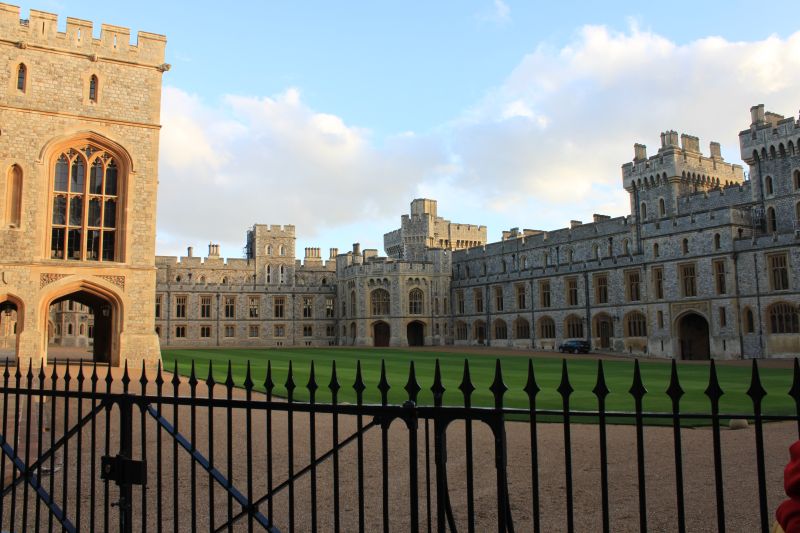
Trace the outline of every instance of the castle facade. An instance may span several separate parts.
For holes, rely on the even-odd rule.
[[[47,349],[57,332],[90,338],[95,360],[115,365],[127,362],[132,366],[153,365],[160,359],[159,340],[153,329],[155,293],[155,223],[162,74],[169,68],[164,62],[165,37],[139,31],[136,44],[130,44],[130,29],[103,24],[98,38],[94,38],[92,22],[67,17],[64,33],[58,30],[57,16],[32,9],[29,19],[21,19],[18,7],[0,3],[0,47],[4,60],[0,73],[0,277],[0,327],[2,348],[17,356],[22,366],[47,364]],[[91,336],[88,321],[71,321],[55,324],[56,312],[77,313],[75,306],[93,317]],[[73,340],[65,338],[58,342],[69,345]]]
[[[631,214],[614,218],[596,214],[591,224],[573,220],[569,228],[552,231],[510,229],[503,232],[502,241],[487,244],[485,226],[453,223],[438,216],[435,199],[416,199],[401,220],[401,227],[384,235],[385,258],[356,244],[345,254],[333,249],[324,263],[317,248],[306,249],[304,261],[294,259],[294,226],[255,226],[248,233],[246,258],[223,261],[212,243],[208,259],[157,257],[156,327],[163,346],[350,346],[484,345],[553,351],[567,339],[587,340],[599,351],[683,359],[778,357],[800,353],[800,121],[765,111],[763,105],[751,108],[751,125],[739,134],[741,157],[750,166],[747,180],[741,166],[724,162],[718,143],[711,142],[708,154],[702,154],[698,138],[664,131],[658,151],[649,157],[645,145],[635,144],[633,161],[622,165],[622,185],[630,196]]]

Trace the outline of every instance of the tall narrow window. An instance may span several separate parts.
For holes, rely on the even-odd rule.
[[[569,278],[565,280],[566,290],[566,295],[567,305],[574,306],[578,305],[578,283],[577,278]]]
[[[771,176],[767,176],[765,179],[765,192],[768,196],[773,194],[773,182]]]
[[[654,293],[655,298],[660,299],[664,298],[663,267],[659,267],[652,270],[653,277]]]
[[[665,216],[666,215],[665,202],[663,198],[659,198],[659,213],[661,217]]]
[[[539,282],[540,302],[540,306],[546,308],[551,306],[551,288],[549,280],[544,280]]]
[[[58,157],[54,166],[51,229],[51,259],[100,261],[118,261],[116,232],[118,225],[118,213],[117,204],[120,199],[119,169],[115,160],[110,154],[92,145],[86,145],[81,149],[68,149]]]
[[[641,299],[640,280],[640,273],[637,271],[630,271],[625,274],[626,282],[626,287],[627,297],[628,301],[638,301]]]
[[[17,89],[21,92],[26,92],[27,84],[27,67],[22,63],[18,64],[17,77]]]
[[[777,231],[777,222],[776,211],[772,206],[767,209],[767,230],[769,233],[773,233]]]
[[[717,260],[713,262],[714,268],[715,282],[716,290],[717,294],[724,294],[727,292],[726,281],[726,277],[725,260]]]
[[[608,303],[608,276],[604,274],[595,276],[594,280],[595,290],[595,297],[596,303],[601,304]]]
[[[680,271],[682,291],[684,297],[693,297],[697,295],[696,286],[696,273],[694,264],[686,264],[680,266]]]
[[[789,288],[788,265],[787,254],[774,254],[769,256],[768,256],[770,280],[771,290],[785,290]]]
[[[419,289],[413,289],[409,294],[409,314],[416,315],[422,314],[423,306],[423,292]]]
[[[6,209],[5,214],[7,226],[20,227],[21,217],[22,177],[21,168],[17,165],[12,165],[8,172],[7,178],[6,201]]]
[[[90,79],[89,90],[89,100],[92,102],[97,102],[98,96],[99,84],[98,79],[96,75],[92,75]]]

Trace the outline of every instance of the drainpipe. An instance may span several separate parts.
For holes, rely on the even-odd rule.
[[[218,291],[216,294],[216,305],[217,309],[216,318],[216,345],[220,347],[220,294]]]
[[[533,278],[529,281],[530,287],[530,291],[531,323],[530,335],[531,339],[531,348],[534,349],[535,347],[536,334],[535,331],[535,312],[534,289],[534,282]]]
[[[588,272],[584,272],[584,278],[585,308],[587,328],[585,333],[586,337],[586,341],[590,343],[591,348],[591,330],[592,326],[591,319],[590,297],[589,284]]]
[[[745,359],[742,326],[742,314],[740,298],[740,292],[738,272],[738,253],[734,252],[732,255],[735,293],[735,297],[737,313],[737,326],[740,349],[740,358]]]
[[[756,251],[753,256],[754,262],[754,274],[756,286],[757,309],[759,320],[758,319],[759,327],[758,334],[759,338],[759,351],[758,356],[763,358],[763,319],[761,305],[760,285],[758,264]]]

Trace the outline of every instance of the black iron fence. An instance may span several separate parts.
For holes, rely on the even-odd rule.
[[[287,396],[278,399],[269,362],[264,383],[254,384],[249,366],[241,387],[236,388],[230,368],[220,383],[210,369],[202,380],[192,368],[188,378],[162,372],[114,372],[105,367],[68,363],[24,372],[6,362],[0,381],[2,416],[0,479],[0,528],[9,531],[234,531],[536,531],[770,531],[773,510],[782,496],[781,476],[788,446],[800,435],[800,368],[795,359],[790,396],[797,410],[791,415],[763,415],[762,406],[766,393],[755,361],[747,394],[752,402],[752,413],[720,413],[721,387],[712,361],[707,389],[708,413],[681,412],[682,390],[674,361],[667,394],[671,401],[671,412],[646,412],[642,406],[647,390],[636,361],[629,390],[636,408],[631,413],[606,410],[608,389],[601,360],[593,389],[597,409],[576,411],[569,403],[574,392],[565,361],[558,390],[561,409],[538,408],[539,387],[530,360],[526,386],[527,408],[505,407],[506,390],[499,360],[490,386],[493,407],[473,407],[475,388],[466,362],[458,391],[459,407],[443,404],[445,391],[438,361],[432,383],[432,405],[417,405],[420,388],[412,362],[404,388],[407,399],[403,404],[388,403],[389,385],[384,367],[377,384],[381,402],[364,404],[365,384],[359,363],[352,386],[356,403],[342,403],[335,362],[329,383],[318,384],[312,362],[308,383],[297,384],[290,364],[284,385]],[[750,420],[747,430],[735,432],[728,430],[729,420]],[[319,387],[326,387],[332,401],[316,402]],[[295,391],[303,386],[309,401],[295,401]],[[687,429],[686,422],[704,420],[709,426]]]

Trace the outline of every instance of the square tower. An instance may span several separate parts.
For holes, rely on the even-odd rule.
[[[170,67],[164,63],[165,36],[139,32],[136,44],[131,44],[128,28],[102,24],[99,40],[93,37],[92,23],[67,17],[66,32],[58,32],[56,15],[31,10],[29,19],[21,19],[18,7],[0,3],[0,43],[5,61],[0,68],[0,160],[3,182],[0,189],[0,304],[17,312],[16,353],[21,365],[47,363],[49,305],[71,299],[89,307],[94,315],[94,360],[119,365],[126,361],[130,366],[155,365],[161,355],[154,327],[156,201],[162,75]]]

